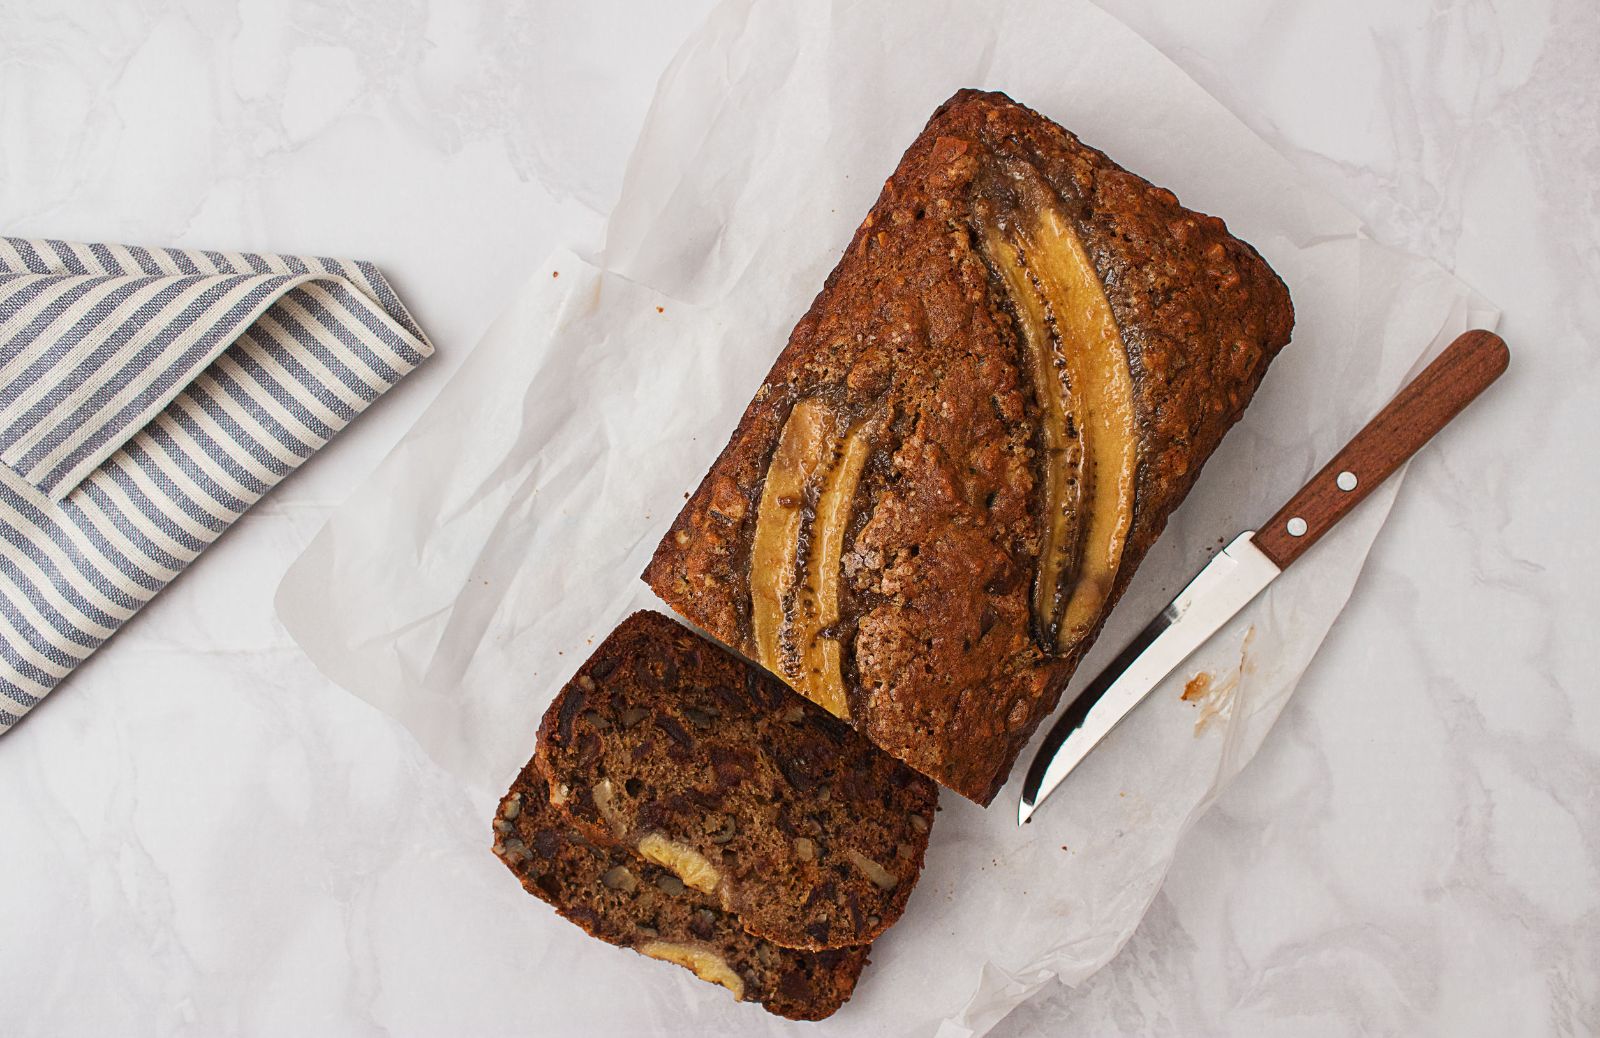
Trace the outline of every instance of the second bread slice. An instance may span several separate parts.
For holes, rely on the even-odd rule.
[[[811,950],[869,944],[899,917],[920,872],[937,799],[936,785],[874,747],[852,729],[763,672],[659,614],[640,611],[619,625],[557,696],[540,726],[537,759],[549,783],[551,799],[590,840],[624,848],[675,873],[688,886],[717,898],[748,932],[786,947]]]
[[[550,904],[562,916],[598,939],[682,966],[708,982],[725,986],[738,1000],[759,1002],[768,1012],[798,1020],[824,1019],[850,997],[867,958],[866,947],[811,952],[782,948],[746,934],[732,915],[717,910],[716,901],[687,887],[665,870],[640,862],[624,849],[601,849],[578,834],[548,802],[545,780],[531,760],[502,800],[494,822],[495,852],[529,892]]]

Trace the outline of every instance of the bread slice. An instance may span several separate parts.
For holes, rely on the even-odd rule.
[[[819,1020],[832,1014],[850,997],[867,958],[867,947],[812,951],[787,949],[747,934],[713,897],[689,888],[667,870],[637,859],[625,850],[601,847],[583,837],[549,804],[545,780],[531,759],[500,803],[494,823],[494,851],[530,893],[551,905],[560,915],[598,939],[685,967],[706,981],[727,987],[737,999],[759,1003],[769,1012],[796,1020]]]
[[[982,804],[994,797],[1140,563],[1229,427],[1239,418],[1294,323],[1287,289],[1259,255],[1215,218],[1182,207],[1172,193],[1128,172],[1051,121],[1001,94],[961,91],[937,111],[902,159],[718,458],[659,546],[644,578],[673,610],[768,668],[914,768]]]
[[[937,786],[872,746],[861,736],[769,675],[658,613],[640,612],[623,621],[559,693],[541,722],[536,758],[555,802],[584,836],[668,868],[688,886],[716,899],[750,933],[786,947],[813,950],[869,944],[900,916],[920,873],[937,799]]]

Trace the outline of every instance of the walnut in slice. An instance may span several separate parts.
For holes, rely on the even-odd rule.
[[[578,833],[549,799],[546,783],[531,760],[502,801],[493,825],[494,851],[530,893],[551,905],[563,917],[599,939],[687,968],[700,978],[728,989],[737,999],[759,1003],[770,1012],[796,1019],[819,1019],[832,1014],[851,994],[868,955],[865,947],[812,952],[787,949],[750,935],[713,897],[686,885],[670,872],[633,856],[628,850],[597,845]]]
[[[864,737],[778,680],[660,615],[641,611],[628,619],[604,641],[548,708],[538,736],[537,766],[550,784],[570,788],[562,813],[591,842],[617,848],[664,872],[667,892],[705,895],[751,934],[788,948],[819,950],[868,944],[901,915],[921,869],[937,794],[935,784],[872,746]],[[630,728],[604,722],[637,707],[651,716]]]

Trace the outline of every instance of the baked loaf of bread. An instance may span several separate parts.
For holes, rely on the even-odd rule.
[[[536,761],[549,784],[551,801],[594,843],[623,848],[674,873],[686,886],[714,898],[747,932],[787,947],[814,950],[868,944],[899,917],[920,872],[937,798],[937,786],[877,749],[852,729],[763,672],[658,613],[640,612],[628,618],[608,637],[557,696],[540,725]]]
[[[731,439],[660,545],[644,578],[681,615],[754,658],[914,768],[981,804],[993,799],[1029,736],[1046,716],[1141,560],[1290,335],[1294,315],[1286,288],[1258,254],[1215,218],[1194,212],[1043,117],[1000,94],[962,91],[939,109],[908,151],[746,411]]]
[[[827,1018],[849,999],[868,955],[865,947],[810,952],[783,948],[747,934],[714,898],[690,888],[670,872],[615,848],[602,848],[580,835],[548,802],[546,783],[531,760],[502,800],[494,823],[494,851],[528,891],[551,905],[561,915],[596,938],[683,966],[703,979],[726,987],[740,1000],[758,1002],[770,1012],[799,1021]]]

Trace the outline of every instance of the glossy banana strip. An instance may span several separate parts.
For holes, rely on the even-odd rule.
[[[780,436],[768,473],[758,514],[751,559],[752,625],[755,650],[760,662],[800,692],[838,716],[848,717],[848,701],[843,681],[841,644],[829,631],[839,621],[843,554],[857,488],[871,449],[871,423],[859,422],[840,438],[840,417],[824,402],[813,398],[797,402]],[[808,516],[807,496],[816,503]]]
[[[1079,420],[1074,414],[1070,391],[1060,370],[1063,365],[1055,347],[1055,335],[1041,290],[1024,265],[1018,248],[997,225],[985,226],[985,248],[1012,299],[1024,341],[1041,416],[1039,445],[1043,453],[1044,511],[1046,518],[1031,603],[1035,627],[1042,645],[1055,643],[1065,590],[1069,586],[1078,557],[1084,490],[1087,477]]]
[[[866,424],[857,424],[846,437],[835,462],[823,478],[815,518],[810,532],[806,572],[807,578],[791,620],[794,640],[802,649],[803,669],[796,689],[838,717],[848,718],[849,712],[842,671],[842,652],[839,640],[824,633],[840,620],[840,596],[844,543],[853,513],[853,502],[872,443]]]
[[[1078,504],[1087,514],[1076,523],[1082,527],[1081,547],[1056,638],[1057,651],[1066,652],[1091,632],[1114,585],[1132,518],[1137,470],[1137,449],[1133,417],[1133,386],[1125,345],[1096,272],[1078,237],[1055,207],[1041,208],[1036,222],[1025,222],[1018,227],[1022,247],[1050,309],[1080,418],[1079,430],[1090,465],[1088,488],[1078,487]]]
[[[1132,517],[1137,458],[1132,399],[1132,380],[1125,346],[1093,264],[1061,210],[1058,198],[1033,169],[1011,162],[1003,172],[1003,191],[983,211],[984,249],[1012,301],[1026,347],[1040,415],[1045,523],[1031,605],[1042,645],[1065,654],[1093,629],[1114,584]]]
[[[804,518],[803,506],[806,487],[816,469],[831,459],[835,436],[835,420],[828,405],[817,399],[803,399],[796,403],[784,427],[766,476],[751,549],[752,634],[755,653],[764,666],[793,684],[793,676],[784,665],[783,638],[789,601],[798,573],[798,549]]]

